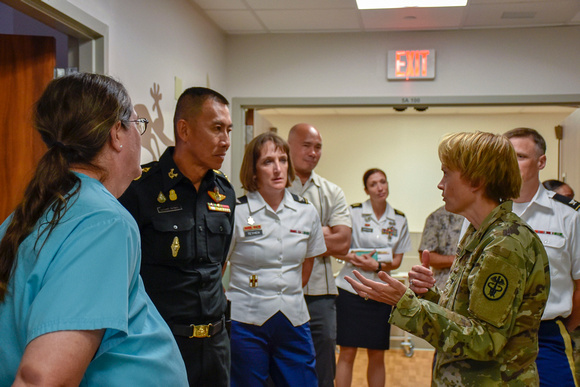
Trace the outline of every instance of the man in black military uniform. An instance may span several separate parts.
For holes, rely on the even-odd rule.
[[[190,385],[201,386],[229,386],[230,346],[225,324],[226,300],[221,280],[233,229],[235,193],[227,178],[219,171],[230,144],[231,120],[227,100],[220,94],[207,88],[189,88],[179,97],[174,118],[175,147],[169,147],[158,161],[144,165],[142,176],[132,183],[120,200],[136,219],[141,233],[142,255],[141,275],[147,292],[173,332],[185,362]]]

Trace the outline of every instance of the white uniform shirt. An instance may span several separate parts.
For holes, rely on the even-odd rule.
[[[387,207],[385,212],[380,219],[376,218],[369,199],[360,206],[351,207],[351,216],[353,228],[352,235],[351,248],[356,249],[392,249],[392,256],[410,251],[411,247],[410,237],[406,217],[400,213],[396,213],[394,209],[387,203]],[[364,271],[347,262],[335,280],[338,287],[352,293],[356,293],[352,287],[343,277],[348,276],[356,279],[352,273],[354,269],[358,270],[363,276],[371,280],[380,281],[378,274],[374,272]]]
[[[541,184],[533,199],[523,210],[515,202],[513,211],[525,221],[536,231],[544,246],[549,259],[551,283],[548,301],[542,319],[549,320],[558,317],[566,317],[570,315],[572,308],[572,296],[574,289],[574,280],[580,279],[580,214],[569,206],[554,199],[555,192],[546,190]]]
[[[294,181],[292,186],[288,189],[293,193],[303,197],[313,204],[317,211],[322,225],[332,227],[339,225],[344,225],[351,228],[351,220],[349,214],[348,205],[342,189],[335,184],[323,178],[313,172],[303,186],[298,176]],[[307,285],[304,289],[304,294],[314,296],[321,295],[338,294],[332,269],[330,257],[317,257],[314,261],[314,265],[311,277]]]
[[[273,211],[258,192],[247,193],[247,203],[240,203],[236,205],[234,230],[229,255],[231,269],[229,289],[226,294],[231,303],[231,318],[236,321],[260,326],[280,310],[295,327],[307,322],[310,318],[302,291],[302,264],[304,259],[322,254],[326,251],[323,234],[318,214],[313,206],[296,200],[287,189],[277,211]]]

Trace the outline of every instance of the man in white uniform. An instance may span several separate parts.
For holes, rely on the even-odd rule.
[[[509,138],[516,151],[523,182],[519,198],[514,200],[513,211],[531,226],[540,237],[549,258],[551,286],[549,295],[539,331],[539,352],[536,362],[542,386],[575,386],[572,348],[568,332],[576,328],[580,322],[580,217],[577,211],[580,207],[580,203],[545,189],[540,182],[539,173],[546,165],[546,146],[544,138],[534,129],[518,128],[507,132],[505,136]]]
[[[296,178],[289,190],[305,198],[314,205],[319,214],[323,228],[324,238],[327,249],[326,255],[315,258],[311,277],[304,291],[311,319],[310,326],[316,354],[316,369],[320,387],[334,387],[334,378],[336,367],[335,353],[336,339],[336,318],[335,299],[338,292],[333,274],[330,260],[332,255],[346,255],[349,249],[351,240],[351,223],[348,207],[345,196],[341,188],[314,173],[314,169],[320,160],[322,149],[322,140],[318,131],[312,125],[301,123],[291,128],[288,139],[292,160],[296,174]]]

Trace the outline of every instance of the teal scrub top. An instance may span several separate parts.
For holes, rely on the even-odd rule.
[[[188,386],[184,364],[171,332],[146,293],[139,273],[141,258],[139,230],[133,218],[107,189],[99,181],[77,172],[81,182],[80,191],[70,200],[67,212],[49,236],[42,232],[52,214],[49,210],[38,222],[33,232],[23,241],[18,250],[16,267],[8,286],[8,292],[4,302],[0,304],[0,387],[11,386],[27,344],[40,335],[61,330],[106,330],[98,351],[86,371],[80,386]],[[0,239],[5,235],[11,216],[0,227]]]

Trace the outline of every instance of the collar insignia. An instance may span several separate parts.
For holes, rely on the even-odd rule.
[[[178,176],[180,174],[178,174],[174,172],[174,168],[172,168],[168,174],[168,176],[172,179]]]

